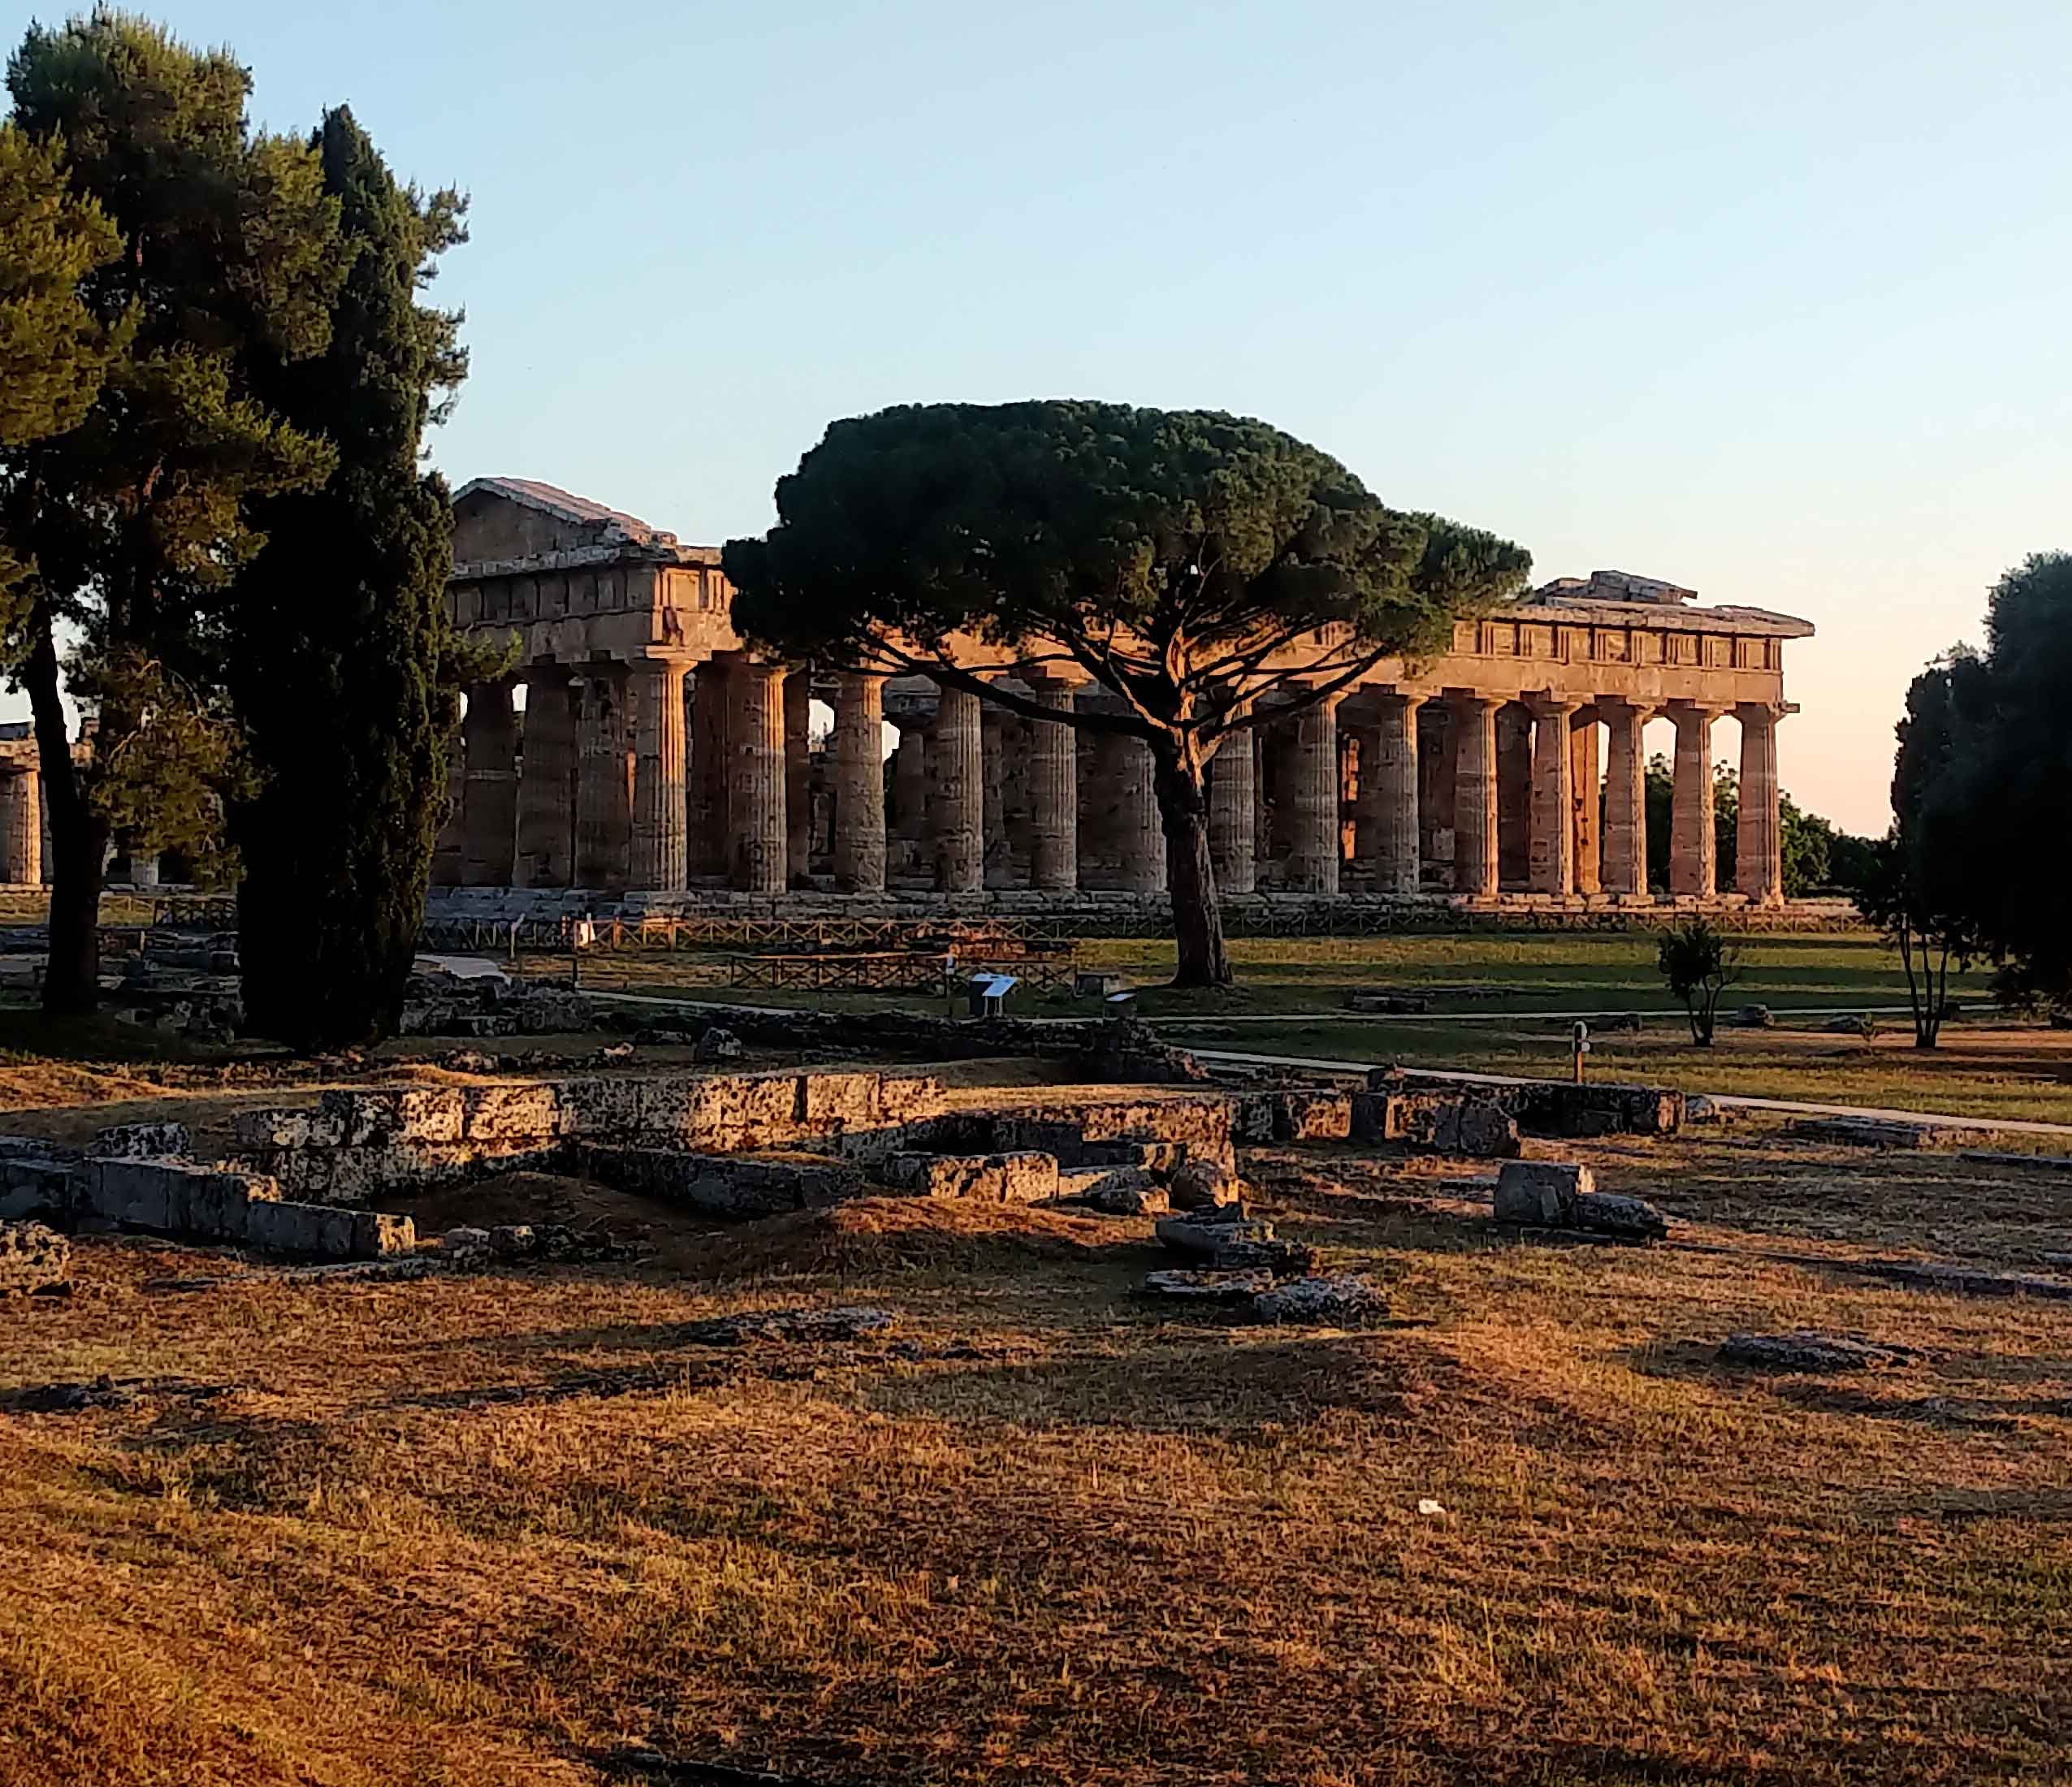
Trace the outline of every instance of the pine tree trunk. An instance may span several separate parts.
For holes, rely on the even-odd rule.
[[[39,613],[21,677],[31,699],[41,773],[42,792],[50,815],[53,857],[49,957],[41,1002],[46,1016],[89,1013],[97,1007],[99,993],[98,911],[108,827],[90,811],[74,763],[59,692],[58,664],[47,614]]]
[[[1179,748],[1161,742],[1153,746],[1157,793],[1167,850],[1168,878],[1177,946],[1176,987],[1228,987],[1235,978],[1225,945],[1211,855],[1208,802],[1202,767],[1182,754]]]

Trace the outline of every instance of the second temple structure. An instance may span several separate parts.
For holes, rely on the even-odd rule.
[[[1148,746],[1027,719],[924,677],[823,674],[763,660],[733,634],[720,555],[551,485],[491,477],[459,491],[449,599],[459,627],[517,639],[514,669],[469,692],[435,884],[673,895],[726,889],[763,899],[815,888],[869,899],[900,892],[1161,894],[1166,872]],[[1755,608],[1695,605],[1694,591],[1616,571],[1552,582],[1489,617],[1456,621],[1450,651],[1414,664],[1386,660],[1339,699],[1229,736],[1210,765],[1212,846],[1224,892],[1443,897],[1475,904],[1717,900],[1713,782],[1716,723],[1731,719],[1738,734],[1739,790],[1732,898],[1759,904],[1783,900],[1776,727],[1784,716],[1783,647],[1814,632],[1806,621]],[[1668,888],[1650,889],[1645,728],[1674,733]],[[1114,699],[1094,684],[1053,681],[1015,686],[1058,709]]]

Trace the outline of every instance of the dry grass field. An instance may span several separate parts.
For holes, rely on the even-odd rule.
[[[312,1279],[157,1242],[83,1240],[72,1296],[0,1306],[0,1780],[11,1787],[710,1781],[694,1763],[771,1769],[811,1783],[1714,1784],[2060,1782],[2072,1722],[2072,1304],[1902,1289],[1858,1268],[1899,1256],[2037,1269],[2072,1247],[2072,1179],[2059,1172],[1819,1149],[1754,1129],[1685,1144],[1585,1144],[1603,1184],[1655,1196],[1678,1222],[1669,1244],[1644,1249],[1507,1239],[1487,1222],[1486,1183],[1334,1148],[1252,1153],[1243,1164],[1282,1229],[1389,1282],[1394,1318],[1375,1331],[1273,1331],[1154,1316],[1129,1291],[1157,1257],[1145,1221],[885,1201],[720,1230],[571,1180],[517,1176],[418,1204],[421,1218],[599,1216],[657,1250],[634,1266],[537,1267],[390,1283]],[[1732,1329],[1833,1329],[1915,1349],[1897,1369],[1847,1377],[1776,1376],[1720,1365],[1715,1347]],[[685,1324],[741,1308],[850,1303],[893,1311],[892,1331],[849,1345],[700,1345]],[[112,1405],[38,1413],[37,1387],[106,1378]]]

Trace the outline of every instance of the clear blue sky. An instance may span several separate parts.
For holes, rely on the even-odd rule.
[[[2066,363],[2072,9],[2061,0],[1641,5],[1606,0],[955,4],[400,4],[317,9],[239,0],[171,0],[154,11],[190,40],[228,43],[256,72],[255,120],[301,130],[326,103],[348,101],[402,173],[472,191],[474,242],[451,257],[439,294],[467,307],[474,371],[436,454],[453,478],[500,472],[560,482],[705,542],[767,525],[771,486],[833,417],[904,400],[1076,395],[1256,413],[1334,452],[1391,504],[1438,508],[1526,543],[1543,577],[1616,566],[1813,618],[1822,636],[1793,649],[1787,691],[1806,708],[1781,733],[1786,785],[1853,829],[1883,829],[1892,722],[1910,673],[1977,625],[1986,586],[2027,551],[2072,544],[2072,404]]]

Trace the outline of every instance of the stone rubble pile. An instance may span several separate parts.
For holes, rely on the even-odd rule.
[[[1499,1170],[1493,1214],[1499,1222],[1525,1226],[1577,1229],[1624,1239],[1654,1240],[1668,1234],[1668,1219],[1657,1207],[1640,1197],[1596,1192],[1591,1169],[1583,1164],[1520,1160],[1507,1162]]]
[[[39,1222],[27,1220],[0,1220],[0,1295],[49,1295],[67,1285],[71,1257],[71,1244],[65,1236]]]

